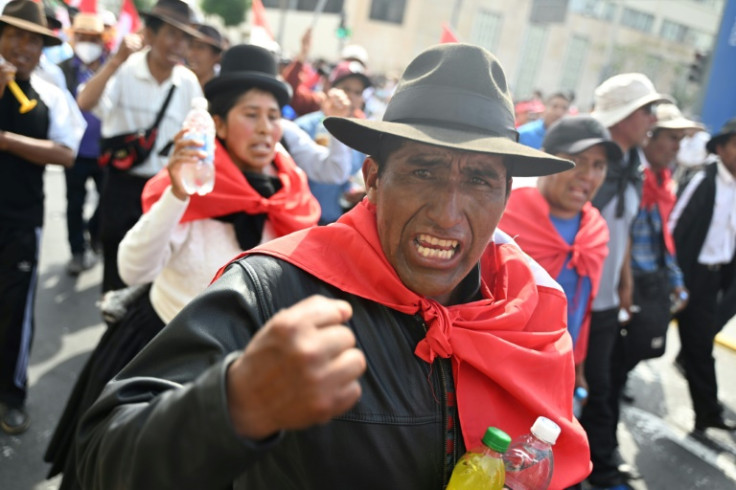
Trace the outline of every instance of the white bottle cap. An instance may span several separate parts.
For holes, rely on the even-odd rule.
[[[562,429],[553,421],[543,416],[539,416],[534,423],[531,429],[532,434],[539,439],[552,445],[554,445]]]
[[[208,110],[208,102],[206,98],[202,97],[194,97],[191,101],[191,108],[196,109]]]

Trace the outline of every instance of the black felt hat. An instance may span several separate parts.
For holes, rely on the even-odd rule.
[[[272,93],[276,98],[281,107],[288,104],[291,96],[290,87],[284,82],[277,78],[278,74],[276,60],[272,53],[262,47],[254,45],[243,44],[232,47],[225,52],[220,63],[221,67],[219,75],[207,82],[204,87],[205,96],[210,100],[218,94],[236,88],[240,88],[244,91],[250,88],[257,87]]]
[[[488,51],[478,46],[460,43],[448,43],[432,47],[419,54],[406,68],[381,121],[352,118],[327,117],[324,122],[328,131],[345,144],[366,154],[375,155],[382,135],[392,135],[410,140],[448,148],[492,154],[502,156],[512,176],[538,176],[556,173],[573,168],[573,163],[518,143],[518,134],[515,129],[513,105],[505,74],[498,60]]]
[[[706,149],[711,153],[715,154],[717,146],[723,143],[727,140],[732,136],[736,135],[736,118],[732,118],[732,119],[726,122],[719,133],[715,135],[708,141],[706,145]]]
[[[48,24],[45,12],[43,6],[39,3],[34,2],[30,0],[11,0],[4,8],[0,17],[0,23],[7,24],[28,31],[39,34],[43,37],[43,44],[46,46],[52,46],[59,45],[63,42],[48,28]]]

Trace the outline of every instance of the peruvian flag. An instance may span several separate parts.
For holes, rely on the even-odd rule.
[[[123,0],[120,13],[119,14],[116,29],[117,34],[115,44],[115,50],[123,38],[128,34],[138,32],[142,24],[138,13],[134,5],[132,0]]]
[[[460,42],[456,36],[449,25],[445,21],[442,24],[442,32],[439,43],[455,43]]]
[[[261,0],[253,0],[252,3],[253,20],[252,18],[253,29],[257,28],[264,31],[272,41],[274,39],[273,32],[270,27],[267,20],[266,15],[265,9]]]
[[[97,13],[97,0],[69,0],[67,3],[72,7],[78,8],[80,12],[91,13]]]

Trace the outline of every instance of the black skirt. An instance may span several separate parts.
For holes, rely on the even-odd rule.
[[[109,324],[106,331],[85,365],[77,380],[45,453],[44,460],[52,465],[46,478],[50,478],[63,471],[64,476],[59,490],[80,489],[76,476],[75,439],[79,423],[84,414],[96,400],[108,382],[164,327],[164,323],[154,310],[149,299],[150,286],[129,307],[122,319],[118,323]]]

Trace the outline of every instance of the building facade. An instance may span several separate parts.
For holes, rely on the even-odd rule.
[[[327,0],[325,11],[315,24],[312,56],[335,59],[341,45],[347,42],[363,45],[369,53],[371,72],[395,75],[420,51],[439,41],[443,22],[450,24],[459,40],[484,46],[497,55],[509,76],[515,100],[525,100],[536,90],[546,94],[562,90],[574,93],[579,110],[588,111],[592,103],[594,89],[605,77],[618,73],[636,71],[647,73],[659,90],[673,95],[685,111],[695,106],[699,85],[688,78],[697,51],[703,55],[710,50],[717,32],[724,0],[517,0],[513,2],[501,0]],[[314,19],[313,9],[319,0],[264,0],[272,27],[282,26],[279,37],[285,54],[298,50],[301,35]],[[350,29],[350,39],[338,39],[335,35],[343,8],[345,13],[342,23]],[[284,2],[301,10],[283,10]]]

